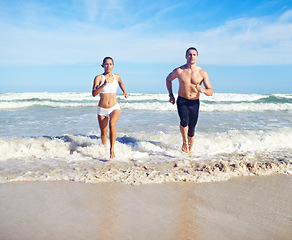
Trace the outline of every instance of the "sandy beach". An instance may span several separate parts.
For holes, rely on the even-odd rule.
[[[117,239],[121,240],[138,239],[201,239],[205,240],[214,239],[284,239],[291,239],[292,233],[292,175],[273,175],[275,176],[247,177],[237,177],[225,182],[197,183],[174,183],[152,184],[135,186],[131,185],[110,183],[84,183],[68,181],[0,183],[0,240],[39,239],[61,240],[106,239]]]

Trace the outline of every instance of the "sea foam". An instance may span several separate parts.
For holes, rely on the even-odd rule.
[[[101,181],[115,181],[133,184],[170,181],[180,181],[180,180],[201,182],[227,179],[233,176],[253,174],[258,175],[268,175],[278,173],[287,174],[291,173],[292,128],[279,129],[281,130],[264,131],[260,134],[255,131],[232,131],[220,134],[198,134],[195,143],[195,148],[191,154],[183,154],[180,149],[180,138],[161,133],[157,135],[155,141],[140,140],[129,136],[118,137],[116,143],[116,159],[109,159],[109,148],[102,145],[99,137],[95,135],[85,135],[52,137],[12,138],[0,138],[1,172],[1,182],[25,180],[46,180],[50,179],[84,181],[92,182]],[[137,176],[143,174],[144,178]],[[84,171],[88,174],[84,177]],[[173,167],[176,165],[181,167]]]

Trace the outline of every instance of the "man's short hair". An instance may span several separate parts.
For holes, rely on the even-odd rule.
[[[187,55],[189,50],[195,50],[197,53],[198,56],[198,51],[195,47],[191,47],[189,48],[188,48],[186,52],[186,57]]]

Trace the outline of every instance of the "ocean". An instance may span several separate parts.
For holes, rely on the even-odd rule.
[[[119,182],[129,184],[140,184],[184,181],[197,182],[206,182],[227,180],[231,177],[238,176],[285,174],[292,174],[292,94],[273,94],[269,95],[249,94],[216,93],[211,97],[201,95],[200,115],[196,129],[196,137],[194,147],[191,154],[181,152],[182,141],[179,129],[179,121],[176,106],[169,103],[167,94],[151,94],[131,93],[127,100],[121,95],[116,95],[121,108],[121,115],[117,125],[117,137],[115,147],[116,159],[109,159],[109,143],[105,150],[101,143],[96,113],[99,97],[93,98],[90,93],[76,93],[70,92],[58,93],[41,92],[37,93],[0,93],[0,182],[68,180],[87,182]]]

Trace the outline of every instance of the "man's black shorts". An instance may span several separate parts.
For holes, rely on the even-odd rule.
[[[193,137],[194,136],[195,128],[198,119],[200,102],[199,99],[194,100],[190,100],[179,96],[177,100],[177,104],[178,114],[180,118],[180,124],[183,128],[184,127],[188,126],[188,135],[189,137]]]

